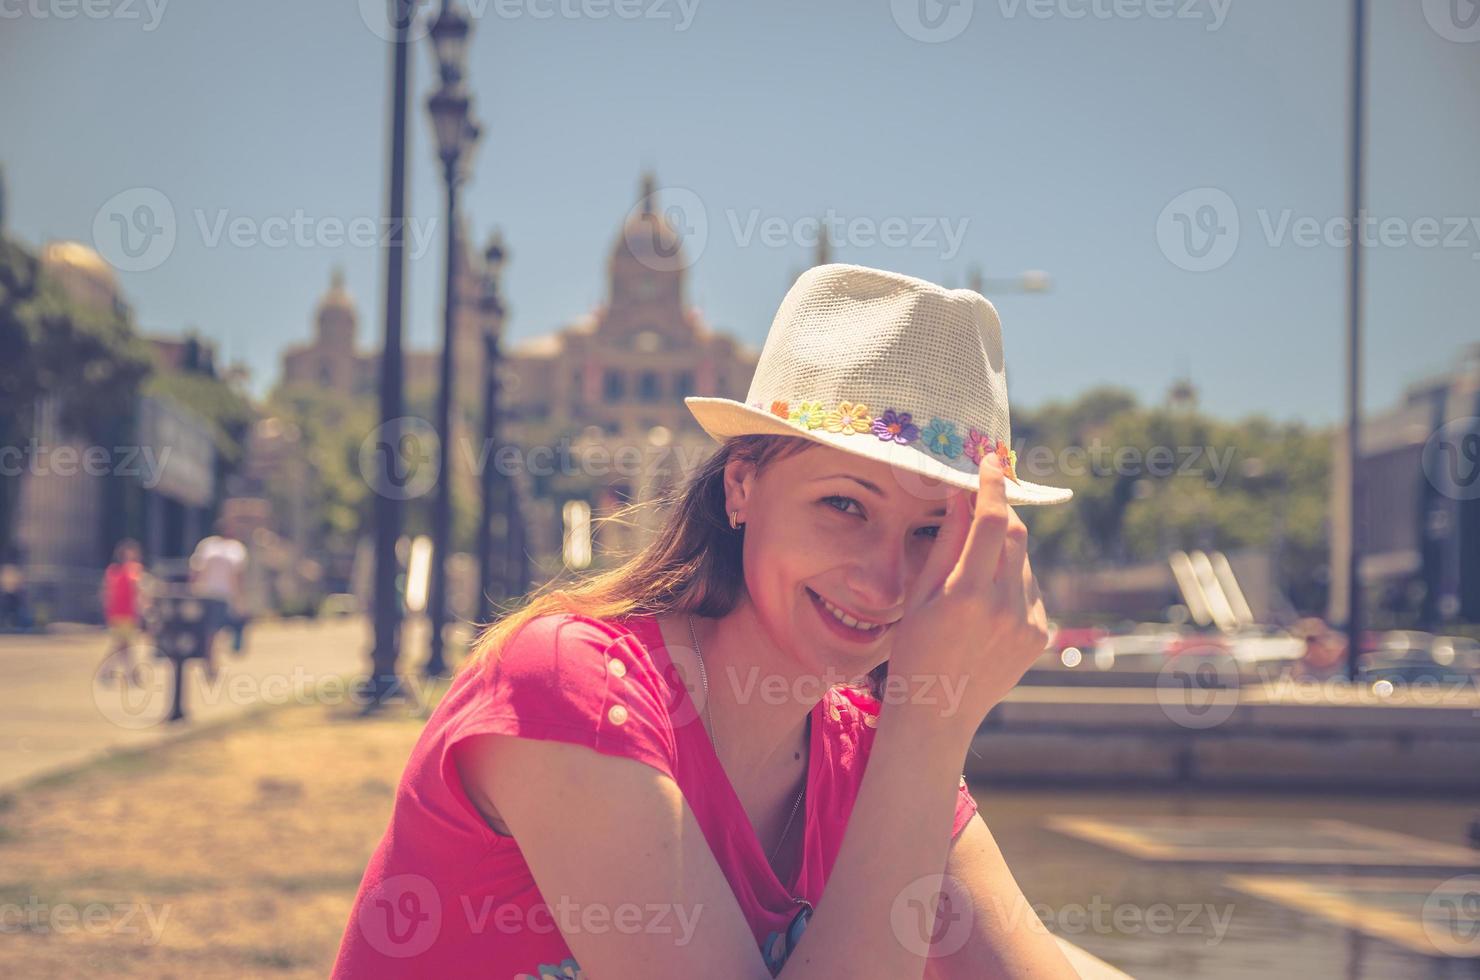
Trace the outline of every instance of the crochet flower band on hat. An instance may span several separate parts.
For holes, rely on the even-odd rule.
[[[994,440],[974,428],[969,428],[964,438],[959,434],[956,422],[933,417],[923,429],[914,422],[911,413],[887,407],[880,416],[872,417],[866,405],[842,400],[832,409],[825,409],[820,401],[800,401],[793,407],[788,401],[776,400],[768,407],[771,414],[802,430],[821,430],[844,435],[872,435],[885,442],[906,445],[920,443],[930,452],[953,460],[964,454],[973,463],[979,465],[988,453],[996,454],[1005,475],[1015,483],[1020,483],[1015,473],[1017,454],[1001,439]],[[765,411],[767,406],[752,400],[749,406]]]

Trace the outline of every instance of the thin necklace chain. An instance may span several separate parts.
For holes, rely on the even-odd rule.
[[[706,672],[691,614],[687,617],[688,627],[698,663],[704,700],[704,715],[708,725],[711,742],[718,758],[718,750],[714,727],[709,711],[709,688]],[[770,857],[770,862],[774,867],[778,855],[786,839],[807,788],[805,776],[802,787],[797,796],[777,844]]]

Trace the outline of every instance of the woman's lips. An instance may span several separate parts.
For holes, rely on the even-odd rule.
[[[811,589],[804,587],[814,608],[828,630],[841,639],[858,644],[868,644],[876,641],[887,632],[892,624],[885,625],[873,630],[862,630],[847,626],[835,617],[823,603],[821,597]]]

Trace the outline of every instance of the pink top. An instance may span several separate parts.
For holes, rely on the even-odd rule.
[[[134,561],[108,564],[104,574],[104,614],[107,621],[136,618],[138,612],[138,591],[143,569],[141,563]]]
[[[824,892],[867,761],[880,704],[852,688],[833,687],[813,710],[807,790],[799,819],[805,847],[795,880],[782,884],[772,869],[650,615],[611,621],[560,613],[529,622],[487,670],[461,671],[428,721],[402,774],[389,827],[368,864],[338,955],[334,977],[491,977],[500,980],[577,980],[583,975],[559,931],[559,921],[580,921],[581,910],[551,910],[545,903],[514,839],[493,832],[463,790],[452,756],[453,747],[471,736],[490,732],[564,741],[645,763],[676,780],[731,887],[773,975],[780,970]],[[655,911],[611,910],[609,927],[683,930],[683,923],[652,921]],[[962,778],[952,836],[960,832],[977,808]]]

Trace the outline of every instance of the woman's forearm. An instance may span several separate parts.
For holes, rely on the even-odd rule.
[[[938,706],[902,702],[888,705],[881,713],[870,756],[825,893],[779,977],[788,980],[843,976],[865,980],[898,980],[922,976],[932,931],[936,897],[947,858],[960,777],[968,742],[941,724]]]

